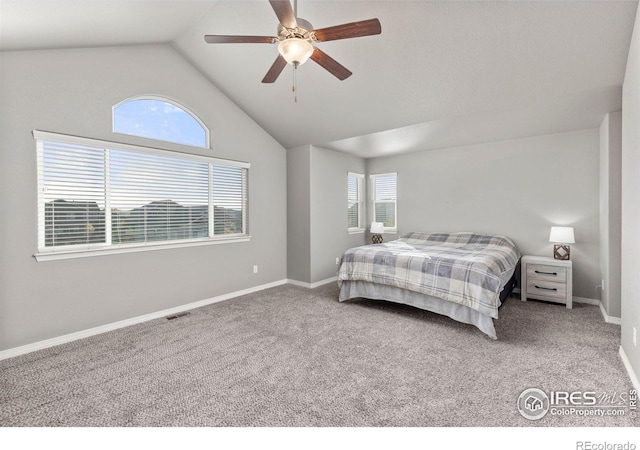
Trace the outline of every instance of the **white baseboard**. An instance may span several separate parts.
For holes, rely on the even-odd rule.
[[[171,315],[211,304],[282,285],[287,284],[287,279],[274,282],[234,292],[195,302],[147,314],[100,326],[80,331],[10,349],[0,351],[0,360],[6,359],[77,340],[128,326]]]
[[[605,322],[612,324],[621,325],[621,318],[608,315],[605,310],[603,305],[600,300],[596,299],[581,297],[573,296],[573,302],[576,303],[588,304],[590,305],[599,306],[602,315]],[[516,288],[513,293],[520,292],[520,289]]]
[[[573,296],[573,302],[578,303],[588,304],[592,305],[599,306],[601,313],[605,322],[612,324],[621,325],[621,318],[608,315],[601,301],[597,299],[586,298],[582,297],[577,297]]]
[[[622,346],[620,346],[619,350],[619,354],[625,368],[633,385],[636,390],[640,391],[640,382],[634,371],[626,354]]]
[[[317,287],[331,283],[337,281],[337,276],[335,276],[330,278],[313,283],[308,283],[290,279],[287,280],[288,283],[296,286],[303,287],[311,289],[317,288]]]
[[[588,298],[580,297],[573,296],[572,298],[574,303],[579,303],[588,304],[596,306],[600,305],[600,301],[597,299]]]
[[[599,304],[599,305],[601,313],[605,321],[606,322],[612,324],[621,325],[621,317],[609,316],[607,313],[602,303]]]
[[[297,280],[289,279],[287,279],[287,283],[290,284],[297,286],[306,288],[310,289],[311,288],[311,284],[306,282],[302,282]]]

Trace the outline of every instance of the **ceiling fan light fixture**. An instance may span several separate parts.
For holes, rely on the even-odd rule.
[[[308,40],[295,37],[291,37],[281,41],[278,46],[278,50],[280,54],[287,62],[289,64],[296,66],[304,64],[314,52],[314,48]]]
[[[297,0],[293,0],[293,8],[290,0],[268,0],[279,21],[276,36],[260,36],[246,35],[242,36],[226,35],[204,35],[205,42],[212,44],[247,43],[278,44],[278,55],[263,79],[261,83],[274,83],[287,64],[297,66],[305,63],[309,58],[340,80],[344,80],[353,74],[348,69],[325,53],[321,49],[313,46],[318,42],[333,41],[381,34],[381,28],[380,21],[376,18],[316,29],[308,21],[297,16]]]

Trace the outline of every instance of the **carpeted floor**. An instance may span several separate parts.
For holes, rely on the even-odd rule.
[[[528,421],[515,408],[519,394],[527,388],[538,387],[545,391],[588,391],[611,394],[628,393],[631,385],[618,356],[620,327],[604,323],[597,307],[579,304],[571,311],[559,305],[510,298],[501,310],[496,326],[499,341],[492,341],[476,329],[435,314],[395,304],[363,300],[338,303],[335,283],[312,290],[286,285],[193,310],[190,315],[174,320],[159,319],[0,362],[0,425],[6,426],[486,426],[638,426],[637,420],[629,417],[563,416],[548,414],[540,421]]]

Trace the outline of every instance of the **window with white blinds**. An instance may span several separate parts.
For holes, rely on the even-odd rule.
[[[348,232],[354,232],[363,231],[363,186],[364,174],[348,173],[347,182],[347,216]]]
[[[382,222],[386,231],[393,232],[397,231],[397,173],[389,173],[385,174],[379,174],[371,175],[371,184],[373,204],[373,221],[378,222]]]
[[[39,222],[40,248],[52,248],[63,245],[102,244],[106,243],[105,214],[105,159],[104,150],[82,145],[76,145],[54,142],[48,142],[38,146],[42,148],[38,156],[38,185],[41,199],[39,206]]]
[[[249,164],[150,148],[35,131],[38,162],[38,254],[79,252],[91,250],[132,249],[162,244],[196,244],[216,240],[248,237],[247,210],[248,174]]]

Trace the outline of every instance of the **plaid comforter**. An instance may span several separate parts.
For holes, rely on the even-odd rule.
[[[513,271],[521,255],[513,242],[507,237],[463,232],[447,234],[443,233],[410,233],[397,240],[382,244],[362,246],[348,250],[343,256],[338,275],[338,285],[347,280],[357,280],[387,285],[421,293],[464,305],[494,318],[498,318],[499,294],[502,289],[504,275]]]

